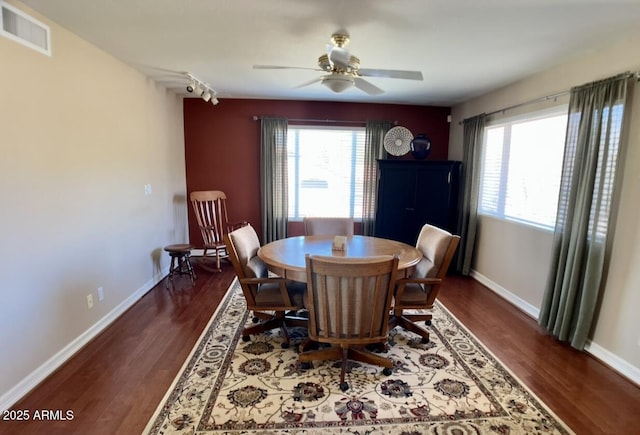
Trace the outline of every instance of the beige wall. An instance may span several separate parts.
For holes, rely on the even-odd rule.
[[[53,56],[49,57],[0,36],[0,265],[0,294],[0,410],[77,347],[155,284],[169,264],[161,250],[164,245],[186,240],[185,180],[182,99],[110,56],[16,2],[10,2],[51,26]],[[92,310],[87,309],[86,296],[93,293],[95,305]],[[144,196],[144,184],[152,184],[152,195]],[[105,299],[98,302],[97,289],[104,287]]]
[[[611,265],[603,299],[589,351],[636,381],[640,383],[640,333],[637,310],[640,305],[640,214],[638,205],[640,194],[640,86],[636,86],[627,155],[624,164],[624,175],[621,202],[611,256]],[[463,119],[566,90],[578,85],[624,72],[640,70],[640,30],[622,41],[599,51],[587,54],[509,86],[459,105],[453,108],[449,152],[450,159],[462,159],[462,128],[458,123]],[[539,310],[549,267],[549,256],[552,234],[516,224],[483,217],[480,223],[478,242],[473,269],[492,286],[505,290],[516,300],[520,300]],[[531,110],[565,102],[567,99],[524,107],[519,110]],[[514,115],[517,111],[508,111],[506,115]]]

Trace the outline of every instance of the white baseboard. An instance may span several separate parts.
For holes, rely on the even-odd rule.
[[[473,269],[469,275],[503,298],[533,318],[537,320],[539,316],[539,309],[525,301],[508,290],[481,274],[474,270]]]
[[[606,365],[631,381],[640,387],[640,368],[636,367],[604,348],[593,342],[588,341],[585,346],[585,351],[589,353]]]
[[[53,356],[16,385],[0,397],[0,412],[8,409],[51,374],[65,363],[70,358],[80,350],[114,321],[143,296],[162,280],[164,276],[168,273],[168,267],[147,282],[92,326],[62,349]]]
[[[636,384],[640,386],[640,369],[634,366],[623,359],[604,348],[593,342],[588,341],[585,346],[585,351],[593,356],[612,369]],[[539,316],[539,309],[518,297],[511,292],[476,271],[472,270],[470,275],[479,282],[533,318],[537,320]]]

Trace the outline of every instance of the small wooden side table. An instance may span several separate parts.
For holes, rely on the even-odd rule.
[[[171,258],[170,270],[168,276],[170,280],[173,280],[174,274],[182,275],[186,274],[190,276],[192,282],[197,278],[190,262],[190,256],[193,246],[188,244],[173,244],[164,247],[164,250],[168,252]]]

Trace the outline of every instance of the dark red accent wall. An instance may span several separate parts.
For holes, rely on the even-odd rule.
[[[447,119],[451,108],[442,107],[381,104],[229,99],[223,100],[216,106],[194,98],[184,98],[184,113],[186,178],[187,193],[196,190],[221,190],[226,192],[229,218],[232,222],[245,220],[251,223],[261,237],[259,162],[260,152],[260,122],[253,119],[254,116],[276,116],[292,118],[341,120],[345,121],[384,120],[397,121],[397,124],[408,128],[413,134],[424,133],[431,139],[432,147],[428,160],[446,160],[448,156],[449,126]],[[191,208],[189,208],[189,241],[199,248],[203,245]],[[301,234],[302,228],[294,223],[290,227],[290,235]],[[399,158],[413,159],[410,153]]]

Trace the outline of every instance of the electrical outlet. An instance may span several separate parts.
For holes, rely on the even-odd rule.
[[[152,188],[151,184],[145,184],[144,186],[144,190],[145,196],[150,196],[152,193]]]
[[[104,291],[103,287],[98,287],[97,292],[99,302],[104,300]]]
[[[93,298],[92,294],[88,294],[86,297],[88,309],[92,309],[94,304]]]

